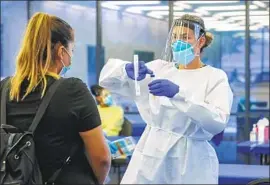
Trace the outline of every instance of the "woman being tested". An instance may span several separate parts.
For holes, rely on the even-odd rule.
[[[176,19],[173,23],[168,37],[164,54],[163,60],[156,60],[145,64],[140,62],[138,79],[140,87],[140,96],[136,96],[135,92],[134,77],[134,64],[117,59],[110,59],[104,67],[101,73],[100,80],[100,85],[108,89],[113,93],[117,93],[134,99],[141,115],[147,124],[147,126],[138,143],[126,172],[122,180],[122,184],[218,184],[218,160],[215,151],[208,141],[215,135],[223,131],[228,121],[230,113],[233,97],[226,74],[221,70],[204,64],[200,59],[200,54],[211,42],[213,38],[210,33],[205,31],[204,21],[199,17],[191,15],[183,15],[180,19]]]
[[[56,180],[56,184],[103,184],[109,171],[111,158],[109,150],[102,131],[100,117],[94,100],[86,85],[80,79],[74,78],[66,78],[58,87],[43,117],[36,130],[34,139],[36,146],[36,153],[42,175],[43,181],[46,182],[52,176],[54,172],[62,167],[71,150],[74,145],[79,146],[70,163],[63,167],[62,171]],[[71,65],[71,60],[74,44],[74,31],[68,23],[57,17],[42,13],[37,13],[31,19],[27,27],[23,42],[16,61],[16,71],[10,82],[9,97],[10,101],[7,102],[7,124],[14,126],[24,131],[27,131],[32,122],[38,107],[48,88],[57,80],[68,71]],[[0,85],[2,90],[3,84],[8,80],[3,80]]]

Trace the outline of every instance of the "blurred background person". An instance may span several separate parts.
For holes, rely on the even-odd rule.
[[[122,126],[124,122],[124,112],[121,106],[114,105],[112,96],[110,92],[106,89],[98,85],[95,85],[91,86],[91,91],[92,93],[95,97],[98,105],[98,109],[101,119],[102,124],[102,128],[106,135],[109,136],[118,136],[121,130],[122,130]]]

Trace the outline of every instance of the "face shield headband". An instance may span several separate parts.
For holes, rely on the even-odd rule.
[[[195,57],[199,55],[199,51],[195,51],[195,47],[199,40],[205,33],[205,32],[199,24],[192,21],[186,20],[177,19],[176,21],[175,19],[170,30],[169,36],[168,36],[165,49],[163,53],[162,59],[168,62],[172,62],[177,66],[182,65],[186,66],[193,61]]]

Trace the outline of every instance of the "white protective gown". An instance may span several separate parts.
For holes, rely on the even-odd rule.
[[[100,85],[115,93],[132,98],[135,102],[142,117],[147,124],[145,130],[138,143],[121,184],[217,184],[219,164],[215,150],[209,143],[212,137],[224,130],[228,121],[233,99],[233,95],[228,82],[227,76],[222,70],[207,66],[199,69],[191,70],[179,70],[175,68],[173,64],[160,60],[153,61],[146,64],[149,69],[153,70],[156,78],[163,79],[167,79],[179,85],[179,93],[172,98],[162,97],[153,97],[149,92],[148,83],[153,80],[149,75],[143,80],[139,82],[141,90],[141,96],[136,97],[134,81],[128,77],[125,71],[125,65],[127,62],[117,59],[109,59],[100,74]]]

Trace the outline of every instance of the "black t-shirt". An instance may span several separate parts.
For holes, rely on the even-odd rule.
[[[86,85],[79,79],[75,78],[66,78],[59,86],[51,100],[51,101],[43,117],[36,130],[34,139],[36,144],[36,153],[44,180],[47,180],[55,171],[61,167],[68,156],[69,156],[72,145],[76,144],[81,146],[71,163],[72,170],[81,173],[90,174],[88,162],[84,154],[83,142],[79,135],[79,132],[88,131],[102,124],[99,115],[96,104]],[[39,105],[41,102],[41,89],[39,85],[37,88],[22,101],[18,102],[14,101],[8,101],[7,106],[7,123],[23,130],[27,130],[32,122]],[[27,86],[27,79],[22,83],[21,94],[23,95]],[[53,83],[55,79],[48,76],[48,87]],[[1,90],[5,80],[2,80],[0,86]]]

